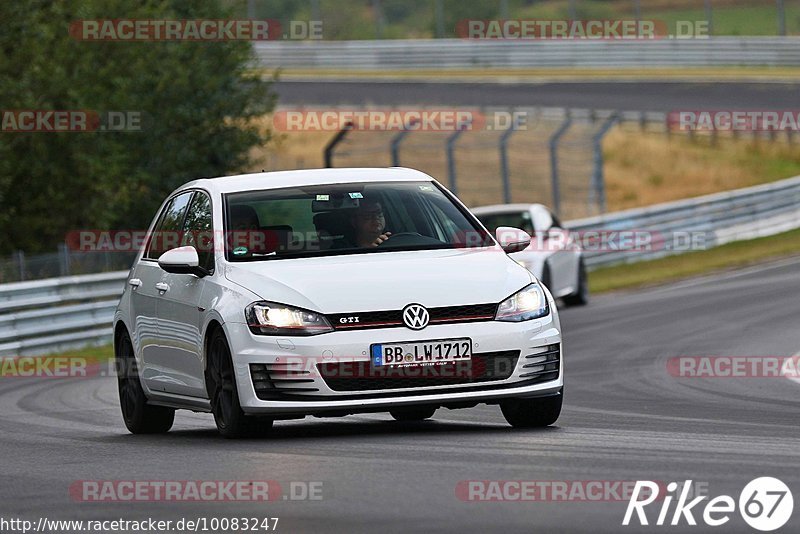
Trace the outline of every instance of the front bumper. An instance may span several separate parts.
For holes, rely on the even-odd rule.
[[[245,413],[271,415],[309,415],[333,412],[352,413],[389,410],[401,406],[420,404],[437,405],[454,405],[498,401],[504,398],[557,394],[563,386],[563,349],[560,353],[557,379],[534,383],[524,376],[530,371],[530,362],[538,361],[536,355],[555,345],[561,350],[561,336],[557,313],[553,311],[545,318],[518,323],[509,323],[494,321],[430,326],[418,332],[403,327],[335,332],[309,337],[278,337],[253,335],[245,323],[226,323],[225,328],[232,352],[240,403]],[[317,371],[316,365],[337,362],[370,362],[370,344],[464,338],[472,338],[473,354],[515,350],[521,353],[509,378],[472,383],[463,383],[407,388],[334,391]],[[276,364],[310,372],[304,375],[302,387],[286,384],[287,394],[277,399],[264,400],[256,393],[250,364]]]

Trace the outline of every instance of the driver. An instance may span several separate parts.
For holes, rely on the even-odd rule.
[[[379,202],[363,199],[358,208],[354,210],[349,220],[352,231],[343,237],[335,248],[357,248],[376,247],[390,238],[391,232],[385,231],[385,218],[382,206]]]

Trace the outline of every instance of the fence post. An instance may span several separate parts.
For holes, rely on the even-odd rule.
[[[381,0],[372,0],[372,7],[375,19],[375,27],[376,39],[382,39],[383,37],[384,23],[382,6],[381,5]]]
[[[508,164],[507,146],[509,138],[519,127],[519,117],[515,117],[510,127],[501,134],[499,141],[499,146],[501,173],[503,188],[503,202],[507,204],[511,203],[510,174]]]
[[[713,27],[713,11],[711,3],[711,0],[704,0],[704,8],[705,12],[706,20],[708,24],[708,35],[711,36],[714,34]]]
[[[320,12],[320,0],[311,0],[311,10],[312,20],[317,21],[322,20]]]
[[[509,11],[508,0],[500,0],[499,4],[500,18],[504,20],[508,20],[510,16]]]
[[[606,212],[606,204],[605,187],[603,169],[602,140],[614,124],[620,121],[620,117],[615,113],[608,117],[599,130],[593,137],[593,147],[594,169],[592,181],[593,185],[593,190],[601,213]]]
[[[445,30],[444,11],[443,0],[435,0],[435,5],[436,35],[437,38],[445,38]]]
[[[353,129],[353,122],[347,122],[344,126],[329,142],[325,147],[324,152],[324,160],[326,168],[333,168],[333,153],[337,145],[345,138],[349,131]]]
[[[776,0],[777,13],[778,21],[778,35],[782,36],[786,36],[785,15],[785,8],[783,0]]]
[[[66,243],[59,243],[58,248],[59,252],[60,264],[60,276],[68,276],[70,273],[70,263],[69,250]]]
[[[18,265],[19,276],[19,280],[23,282],[26,278],[25,267],[25,256],[24,251],[20,250],[16,250],[16,257]]]
[[[411,131],[409,127],[416,125],[418,121],[416,119],[412,119],[406,126],[391,139],[390,145],[392,166],[396,167],[400,167],[399,152],[400,145],[403,140]]]
[[[458,139],[471,125],[471,120],[469,123],[462,126],[447,138],[446,143],[446,152],[448,172],[449,188],[453,194],[457,194],[457,185],[455,164],[454,155],[454,150],[455,144]]]
[[[549,146],[551,169],[551,184],[553,199],[553,209],[556,214],[560,214],[560,189],[558,165],[558,144],[561,138],[568,130],[572,123],[572,117],[568,109],[567,115],[564,121],[549,139]]]

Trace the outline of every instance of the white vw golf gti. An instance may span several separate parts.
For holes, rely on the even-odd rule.
[[[508,423],[518,427],[546,426],[558,420],[563,398],[563,358],[559,320],[552,296],[530,273],[507,255],[527,247],[531,237],[520,229],[500,227],[492,237],[460,201],[429,175],[409,169],[360,168],[276,172],[196,180],[181,187],[167,198],[150,226],[146,244],[136,257],[113,321],[121,409],[127,428],[134,433],[167,432],[172,426],[176,408],[213,413],[219,433],[231,438],[266,432],[275,420],[386,411],[399,421],[418,421],[432,417],[438,408],[466,408],[482,403],[499,405]]]

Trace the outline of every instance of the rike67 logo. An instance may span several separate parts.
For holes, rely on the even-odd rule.
[[[674,526],[684,524],[694,526],[698,524],[695,514],[708,526],[715,527],[725,525],[735,513],[737,506],[742,519],[754,529],[765,532],[775,530],[783,526],[790,519],[793,509],[793,496],[788,486],[778,479],[770,477],[760,477],[749,482],[742,490],[737,501],[731,496],[721,495],[708,500],[703,507],[699,505],[709,496],[698,496],[691,499],[692,480],[688,480],[681,486],[674,481],[666,485],[666,494],[660,494],[659,489],[664,487],[652,481],[637,481],[626,510],[622,525],[636,524],[636,520],[642,525],[649,525],[653,517],[648,518],[645,508],[660,499],[661,506],[654,524],[659,526],[667,524]],[[672,504],[677,496],[677,501],[670,515]]]

